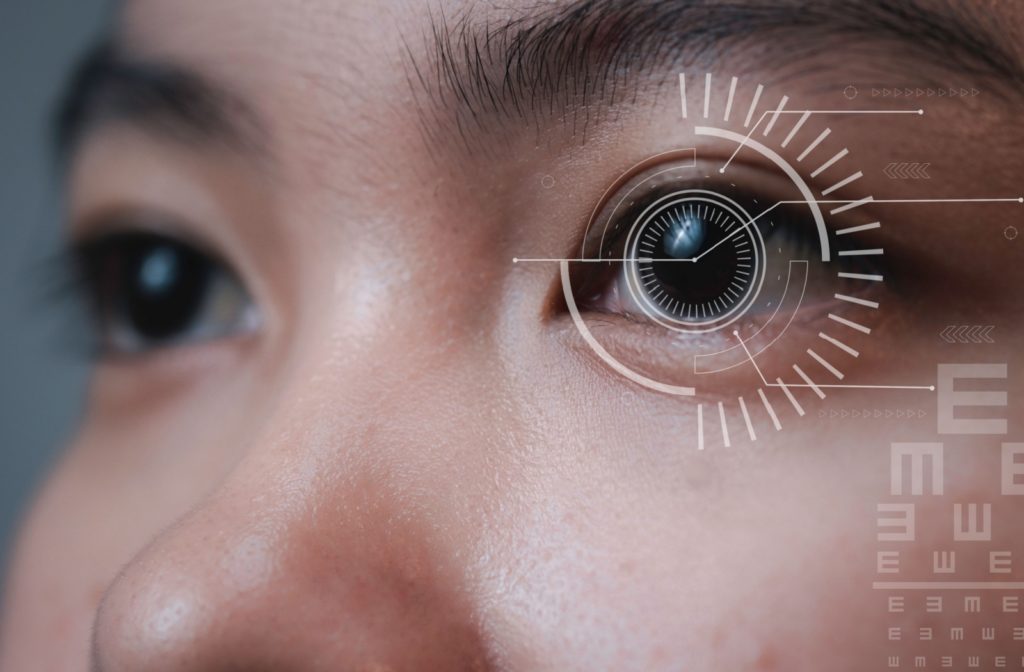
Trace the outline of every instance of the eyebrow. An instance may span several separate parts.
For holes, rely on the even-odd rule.
[[[639,76],[651,76],[656,66],[689,63],[710,63],[726,54],[731,58],[749,57],[757,63],[784,61],[799,67],[829,51],[839,54],[842,45],[863,62],[901,69],[923,80],[923,72],[945,71],[986,81],[994,78],[1018,85],[1024,83],[1024,68],[1001,39],[995,16],[944,0],[856,0],[576,0],[572,3],[529,9],[502,19],[475,21],[471,9],[451,21],[443,15],[430,17],[427,60],[418,59],[406,39],[406,57],[427,140],[442,141],[450,125],[428,117],[440,109],[448,112],[464,142],[471,148],[492,131],[491,122],[519,118],[533,121],[559,115],[584,135],[593,112],[609,108],[629,96],[635,102],[640,89]],[[883,45],[894,45],[906,59],[876,49]],[[659,78],[658,86],[674,78]]]
[[[178,142],[207,146],[211,143],[255,154],[266,153],[266,132],[254,109],[238,96],[195,71],[172,63],[149,60],[129,55],[120,49],[111,38],[95,46],[81,62],[72,75],[68,86],[58,105],[54,121],[55,142],[58,158],[65,161],[89,135],[105,125],[125,123]]]
[[[450,22],[444,14],[429,17],[425,61],[403,36],[410,81],[425,136],[434,145],[450,145],[451,119],[463,143],[472,151],[493,142],[495,125],[511,119],[528,120],[541,130],[541,122],[559,116],[586,140],[587,125],[618,103],[638,100],[644,77],[650,77],[658,68],[681,63],[710,63],[714,58],[744,56],[761,63],[782,60],[800,65],[820,56],[826,46],[837,52],[837,38],[843,38],[866,63],[880,55],[863,49],[865,45],[898,44],[909,58],[885,61],[922,78],[923,67],[1016,84],[990,93],[999,96],[1019,92],[1024,82],[1022,64],[1003,43],[995,16],[944,0],[857,0],[574,0],[568,3],[531,7],[501,19],[475,22],[471,9]],[[140,58],[120,50],[113,39],[100,44],[79,66],[59,107],[54,131],[59,158],[67,158],[92,131],[110,122],[126,122],[156,134],[201,145],[213,141],[252,153],[266,153],[267,133],[254,109],[222,85],[185,66]],[[654,83],[659,86],[675,78],[664,77]]]

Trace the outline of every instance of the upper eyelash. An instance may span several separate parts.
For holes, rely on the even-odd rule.
[[[635,220],[649,204],[676,191],[687,188],[687,182],[681,181],[669,187],[665,186],[653,190],[628,206],[624,213],[618,216],[614,228],[617,234],[605,240],[604,249],[599,251],[602,256],[609,255],[619,241],[622,233],[618,226],[618,222],[630,222]],[[784,235],[789,242],[805,247],[809,250],[817,249],[818,239],[816,233],[806,226],[776,226],[772,228],[773,235]],[[799,215],[791,206],[785,205],[775,210],[772,219],[780,219],[789,222],[799,219]],[[869,264],[884,268],[885,264],[884,257],[880,258],[864,258],[855,263]],[[741,192],[740,198],[756,205],[757,199],[748,193]],[[860,234],[853,234],[847,237],[848,241],[860,240]],[[835,239],[834,228],[828,230],[830,239]],[[854,263],[845,258],[843,263]]]

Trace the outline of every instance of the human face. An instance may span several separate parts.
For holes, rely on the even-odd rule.
[[[1012,439],[1024,436],[1018,413],[1024,388],[1016,339],[1024,326],[1020,254],[1022,145],[1018,34],[1024,26],[1020,3],[901,2],[899,10],[872,2],[799,3],[469,2],[436,4],[326,0],[134,0],[123,5],[113,47],[82,78],[67,115],[69,235],[97,305],[99,354],[83,427],[37,500],[21,536],[9,582],[0,663],[4,670],[449,670],[879,670],[891,655],[922,656],[937,670],[942,656],[1020,659],[1019,616],[1004,607],[1015,588],[986,588],[982,614],[964,614],[958,588],[892,589],[876,582],[935,580],[932,551],[958,551],[958,582],[1022,578]],[[751,206],[802,200],[791,176],[753,143],[771,148],[816,194],[740,239],[716,232],[706,210],[666,212],[674,238],[651,239],[682,264],[660,261],[656,276],[677,300],[726,301],[746,249],[764,239],[765,296],[727,327],[698,334],[718,305],[661,326],[632,294],[624,270],[644,265],[617,241],[612,263],[579,262],[592,231],[627,229],[661,165],[672,164],[654,194],[700,188]],[[893,458],[908,441],[942,443],[942,493],[927,476],[892,484]],[[955,503],[993,504],[992,541],[953,539],[949,521]],[[804,301],[783,304],[783,280],[786,256],[807,258]],[[967,394],[991,408],[953,411],[947,383],[982,377],[954,387],[1006,391],[1008,400]],[[730,367],[700,376],[693,354],[718,349]],[[691,260],[717,235],[725,242],[713,267]],[[907,503],[916,505],[912,542],[878,537],[906,531]],[[1011,552],[1011,573],[991,573],[991,553]],[[952,416],[1010,421],[964,427]],[[943,612],[925,610],[931,595],[947,599]],[[997,627],[996,640],[979,642],[981,626]],[[996,368],[950,369],[942,364],[997,364]],[[966,626],[965,641],[950,641],[948,629]],[[885,248],[885,254],[822,255]],[[789,326],[768,322],[777,307]]]

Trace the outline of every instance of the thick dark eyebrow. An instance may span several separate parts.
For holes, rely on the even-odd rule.
[[[664,68],[684,62],[709,64],[723,56],[751,59],[755,63],[815,69],[824,53],[856,59],[873,68],[884,67],[911,75],[919,87],[928,73],[952,73],[975,82],[997,79],[1016,86],[1001,87],[996,96],[1019,90],[1024,78],[1021,62],[1001,38],[997,15],[951,0],[629,0],[575,0],[566,4],[536,4],[504,18],[476,20],[472,9],[456,18],[432,15],[426,60],[418,59],[406,38],[411,84],[422,112],[429,115],[439,110],[452,112],[458,132],[471,145],[475,135],[492,130],[487,124],[492,120],[557,116],[585,129],[594,101],[607,108],[629,95],[635,98],[640,75],[649,77],[656,66]],[[438,117],[442,130],[423,125],[433,141],[444,141],[446,117]],[[665,76],[659,81],[674,82],[674,76]]]
[[[198,73],[182,66],[135,57],[123,51],[112,41],[104,41],[95,47],[81,62],[71,77],[68,87],[57,108],[55,122],[55,142],[59,157],[63,160],[70,156],[84,139],[101,127],[114,123],[124,123],[167,139],[204,146],[219,145],[254,153],[265,153],[266,134],[255,112],[245,101]]]

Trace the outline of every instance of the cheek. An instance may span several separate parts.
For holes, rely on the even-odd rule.
[[[520,475],[532,487],[497,534],[489,538],[479,579],[488,628],[502,635],[512,667],[527,667],[541,660],[567,666],[617,661],[621,669],[681,666],[696,669],[819,669],[820,661],[830,661],[830,669],[863,671],[903,645],[890,639],[892,627],[901,628],[904,642],[928,624],[938,640],[952,627],[966,625],[960,594],[945,594],[945,611],[934,615],[924,610],[924,594],[905,593],[905,611],[890,613],[890,591],[875,589],[879,551],[901,550],[902,577],[930,577],[934,552],[956,547],[963,567],[986,568],[992,548],[1024,553],[1008,528],[1022,510],[1012,501],[998,508],[995,546],[953,543],[953,504],[990,499],[999,465],[981,439],[967,443],[967,460],[949,459],[945,497],[918,502],[916,536],[911,544],[880,543],[878,504],[909,499],[890,496],[891,437],[934,435],[933,418],[916,423],[874,422],[870,431],[857,422],[833,423],[831,432],[793,432],[729,451],[700,454],[649,433],[642,440],[607,423],[591,422],[589,432],[573,437],[591,448],[584,463],[555,477],[548,471]],[[1007,632],[1012,618],[996,613],[1001,602],[986,598],[982,609],[989,621]],[[635,446],[631,469],[604,448]],[[651,456],[656,450],[673,468],[647,471],[641,466]],[[553,455],[568,449],[564,445],[547,447]],[[858,408],[871,400],[851,401]]]

